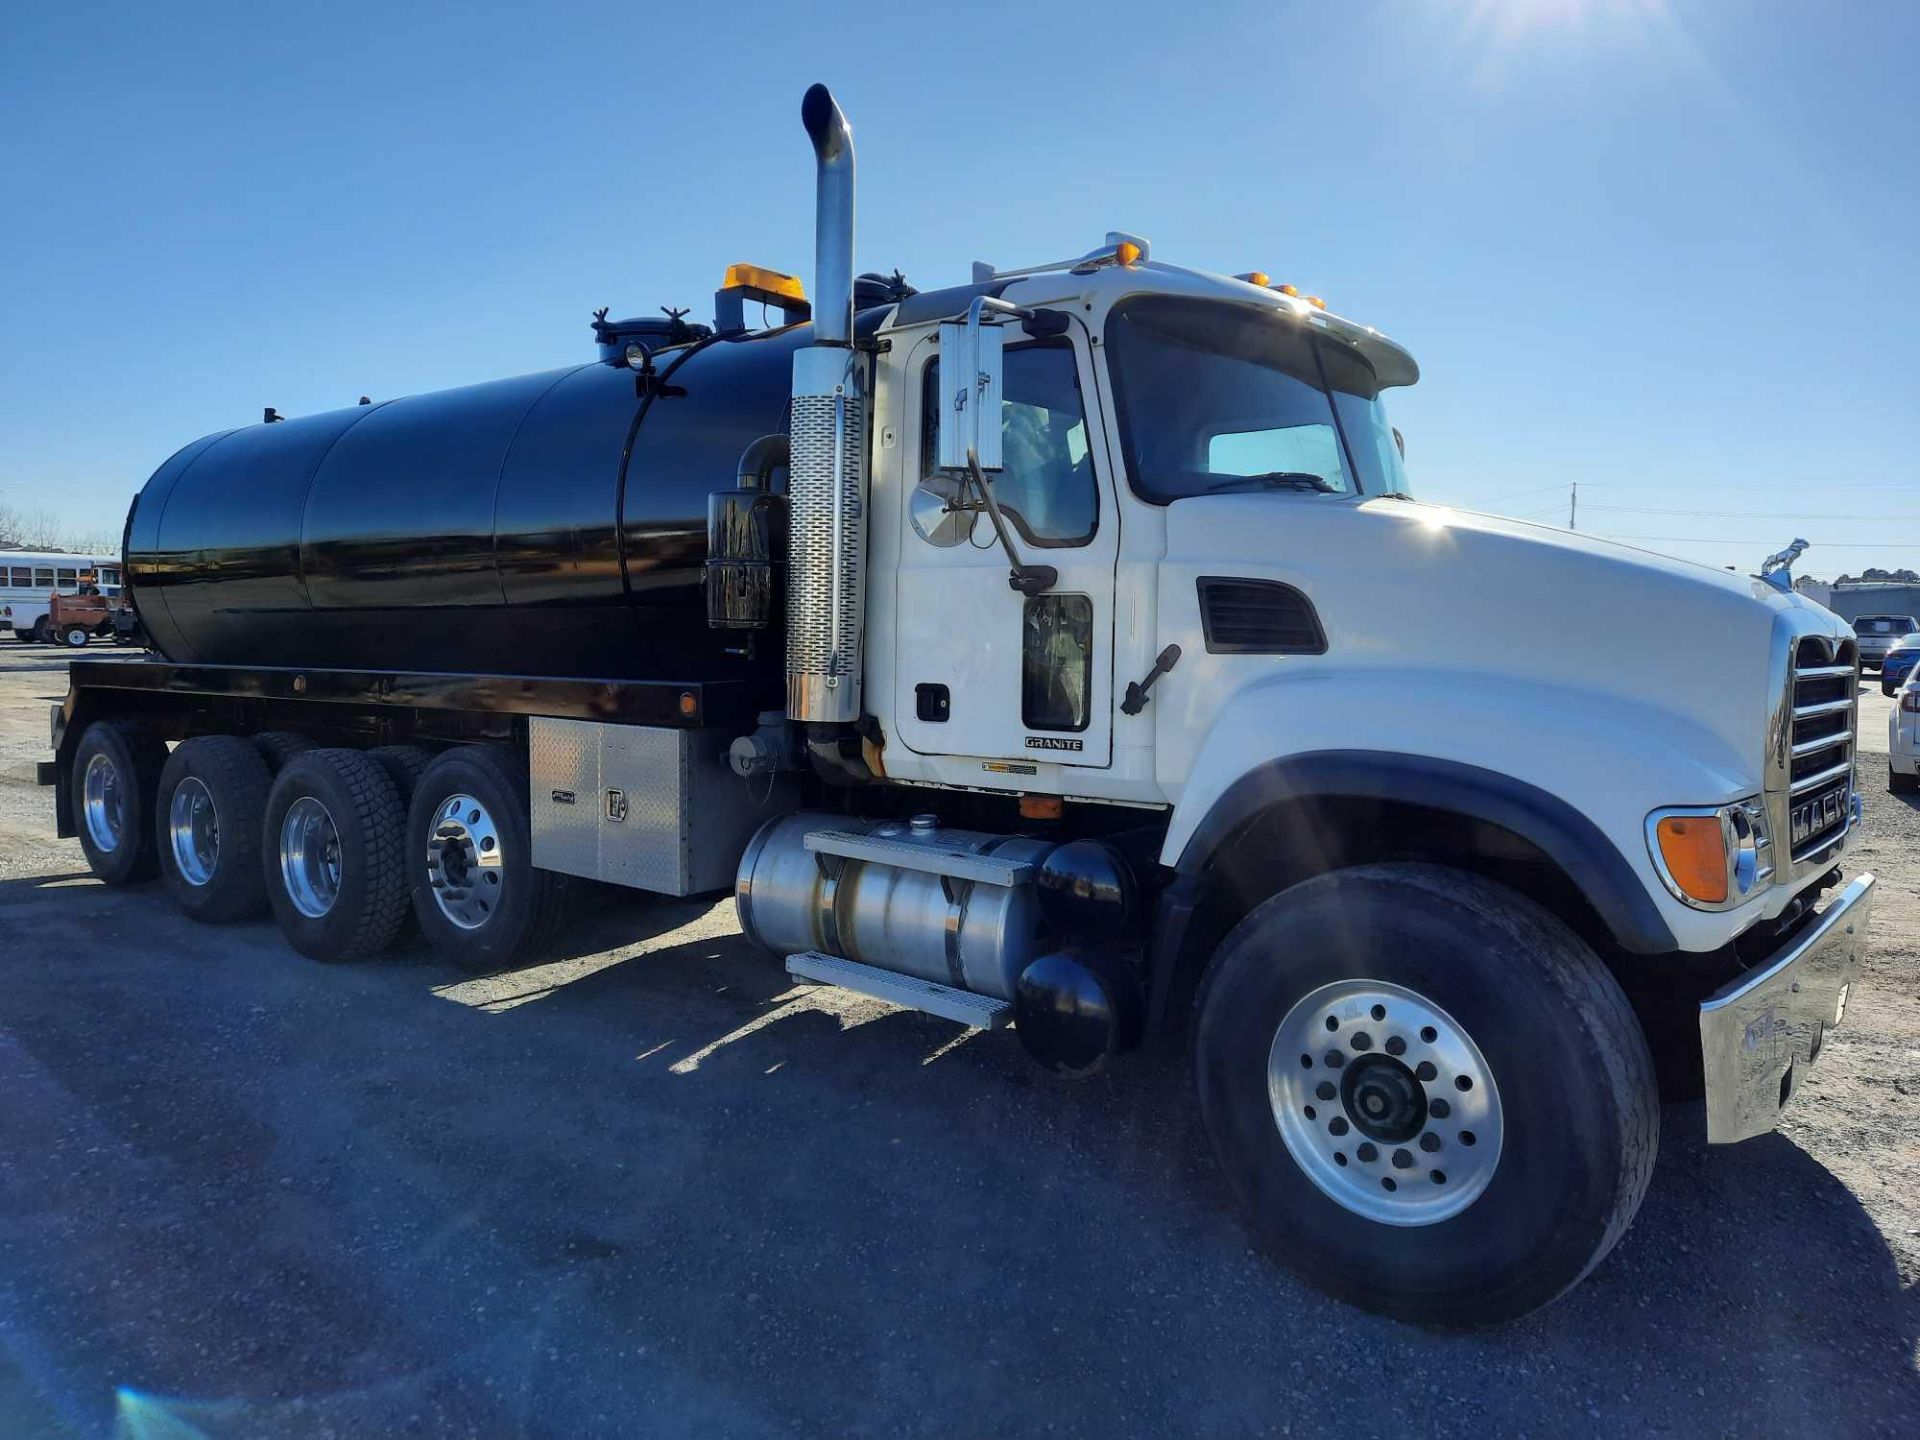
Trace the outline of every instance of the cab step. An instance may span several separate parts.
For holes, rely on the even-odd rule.
[[[1013,1018],[1013,1006],[1005,1001],[817,952],[801,952],[786,958],[786,971],[794,978],[832,985],[949,1020],[973,1028],[991,1030],[1006,1027]]]
[[[804,840],[805,849],[817,855],[883,864],[899,869],[929,873],[950,879],[1010,887],[1030,882],[1038,868],[1033,861],[1004,858],[961,849],[914,843],[885,837],[827,830],[807,833]]]

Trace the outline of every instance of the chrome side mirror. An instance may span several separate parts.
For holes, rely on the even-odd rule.
[[[964,474],[975,468],[985,472],[1003,469],[1001,428],[1003,365],[1003,333],[1000,326],[980,323],[980,307],[975,305],[965,322],[945,322],[939,328],[941,405],[937,462],[939,468]]]

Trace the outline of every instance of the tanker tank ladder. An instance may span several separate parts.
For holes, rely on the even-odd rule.
[[[803,841],[828,879],[835,881],[849,863],[873,864],[938,876],[950,905],[963,900],[963,887],[982,884],[1009,888],[1032,882],[1039,867],[1034,861],[835,830],[809,832]],[[1009,1001],[816,951],[788,955],[785,970],[793,978],[837,987],[984,1031],[1004,1028],[1012,1022],[1014,1007]]]

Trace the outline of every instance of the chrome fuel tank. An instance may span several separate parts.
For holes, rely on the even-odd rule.
[[[876,821],[806,811],[772,821],[758,832],[742,856],[735,889],[741,923],[749,938],[780,957],[814,950],[1002,999],[1011,999],[1019,973],[1044,950],[1044,927],[1030,876],[1056,845],[1028,838],[945,828],[932,816]],[[832,852],[862,850],[870,854],[893,853],[899,863]],[[1013,884],[978,877],[988,873],[1003,873]]]

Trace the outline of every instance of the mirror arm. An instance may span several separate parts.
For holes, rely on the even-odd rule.
[[[969,445],[966,450],[967,474],[962,479],[970,478],[988,515],[998,541],[1009,562],[1009,585],[1014,591],[1031,596],[1048,590],[1058,583],[1058,570],[1051,566],[1027,564],[1022,560],[980,464],[977,445]],[[966,350],[969,357],[979,354],[979,335],[983,313],[988,310],[1024,321],[1034,318],[1036,312],[995,296],[981,294],[970,300],[966,316]]]
[[[1022,594],[1033,595],[1050,589],[1059,581],[1056,567],[1028,564],[1023,562],[978,462],[977,450],[970,446],[968,450],[968,461],[971,478],[980,495],[998,540],[1010,563],[1009,587]]]

